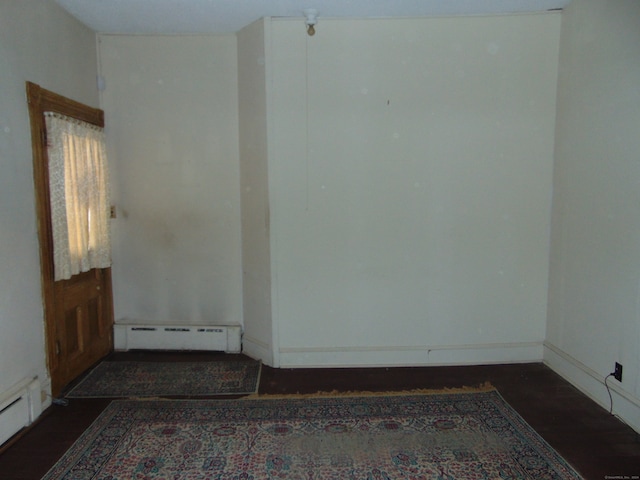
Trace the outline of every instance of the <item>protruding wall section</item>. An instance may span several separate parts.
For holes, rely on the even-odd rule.
[[[560,12],[546,14],[391,20],[324,20],[314,36],[307,35],[302,20],[266,19],[239,35],[243,221],[245,320],[259,338],[272,345],[275,362],[281,366],[371,365],[478,363],[542,360],[545,331],[549,233]],[[260,251],[260,267],[253,256]]]
[[[242,207],[242,240],[244,332],[243,346],[246,353],[271,365],[277,364],[277,353],[274,349],[272,287],[269,181],[269,132],[268,107],[269,71],[268,47],[270,37],[269,20],[263,19],[246,27],[238,33],[238,72],[240,139],[240,191]]]

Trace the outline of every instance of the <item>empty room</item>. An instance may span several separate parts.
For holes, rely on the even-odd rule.
[[[23,0],[0,2],[0,473],[7,479],[75,479],[112,424],[143,395],[155,398],[163,415],[199,418],[212,409],[228,419],[259,415],[266,401],[276,413],[264,421],[269,453],[243,451],[226,432],[251,432],[259,423],[216,424],[184,441],[201,463],[185,466],[169,454],[143,453],[137,476],[119,469],[134,459],[89,462],[94,474],[122,478],[248,478],[506,478],[632,478],[640,474],[640,3],[635,0],[364,0],[360,1],[92,0]],[[68,271],[58,247],[56,127],[60,122],[97,136],[104,172],[88,174],[93,183],[100,176],[101,216],[88,208],[88,264]],[[155,364],[154,379],[184,367],[166,381],[172,392],[116,393],[126,374],[115,373],[103,394],[80,395],[79,382],[103,364]],[[301,438],[303,420],[281,414],[316,407],[319,434]],[[218,392],[192,393],[180,377],[196,378],[200,389],[209,377],[222,377]],[[507,441],[489,427],[500,422],[512,424],[519,447],[505,454]],[[104,219],[104,256],[92,240],[98,216]],[[397,409],[396,417],[357,416],[364,409]],[[444,418],[446,411],[472,404],[487,415],[466,413]],[[356,417],[330,417],[343,401]],[[408,401],[424,414],[405,419]],[[473,440],[465,436],[474,422],[483,422]],[[138,442],[135,428],[117,444]],[[71,182],[62,172],[61,188],[68,194]],[[477,437],[496,450],[479,448]]]

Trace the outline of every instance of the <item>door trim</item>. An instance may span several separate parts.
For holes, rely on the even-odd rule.
[[[58,352],[54,281],[53,248],[53,240],[50,213],[49,177],[46,147],[46,127],[44,112],[53,112],[78,119],[104,128],[104,112],[100,109],[94,108],[47,90],[32,82],[26,82],[26,89],[30,120],[33,158],[33,167],[36,211],[40,251],[41,277],[45,327],[45,340],[47,363],[52,385],[52,395],[57,397],[64,386],[56,376],[59,365]],[[113,316],[111,282],[111,268],[103,269],[109,286],[108,298],[111,306],[109,310],[109,324],[113,325]]]

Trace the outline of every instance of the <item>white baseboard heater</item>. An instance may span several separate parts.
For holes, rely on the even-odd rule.
[[[40,387],[39,379],[35,378],[33,379],[26,379],[5,392],[0,394],[0,445],[4,443],[23,428],[31,424],[35,419],[39,417],[42,411],[42,407]]]
[[[241,353],[241,327],[232,325],[190,326],[166,325],[117,324],[114,327],[114,350],[124,351],[136,349],[169,350],[188,350],[221,351],[229,353]]]

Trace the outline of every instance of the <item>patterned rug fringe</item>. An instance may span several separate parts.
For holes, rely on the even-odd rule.
[[[322,398],[345,397],[364,397],[369,396],[373,397],[390,396],[423,395],[437,395],[467,393],[477,393],[493,391],[497,389],[488,381],[476,386],[447,387],[439,389],[419,389],[392,391],[342,391],[336,390],[302,394],[298,392],[290,394],[263,394],[257,393],[242,397],[238,400],[258,400],[263,399],[267,400],[288,399]]]

